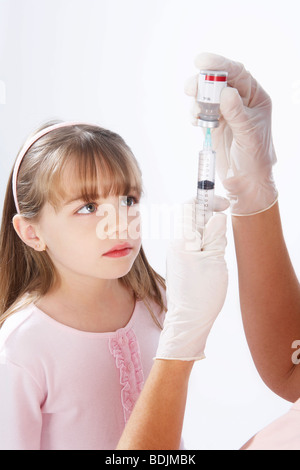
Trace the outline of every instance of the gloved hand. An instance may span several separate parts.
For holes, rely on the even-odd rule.
[[[191,211],[181,219],[184,226],[184,233],[190,233],[194,230],[195,238],[193,243],[190,237],[172,241],[168,249],[166,281],[167,289],[167,311],[155,359],[197,360],[205,358],[204,351],[208,335],[214,322],[222,308],[225,300],[228,282],[227,266],[224,257],[226,243],[226,214],[215,214],[208,222],[204,229],[202,237],[195,227],[196,201],[193,201]]]
[[[272,138],[271,125],[272,102],[269,96],[245,68],[242,64],[214,54],[203,53],[197,56],[195,64],[199,70],[223,70],[228,72],[228,87],[222,91],[220,109],[222,115],[219,128],[213,130],[212,136],[214,149],[217,154],[217,171],[231,202],[232,215],[252,215],[266,210],[273,206],[278,198],[278,193],[273,179],[272,168],[277,161]],[[185,90],[188,95],[196,98],[197,92],[197,75],[187,81]],[[193,110],[193,123],[197,125],[197,116],[199,112],[199,104],[195,103]]]

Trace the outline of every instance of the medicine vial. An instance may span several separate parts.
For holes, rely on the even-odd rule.
[[[209,128],[214,128],[219,126],[220,112],[220,98],[222,90],[227,86],[227,81],[228,73],[224,71],[203,70],[199,72],[197,99],[200,105],[200,113],[198,119],[198,126]]]

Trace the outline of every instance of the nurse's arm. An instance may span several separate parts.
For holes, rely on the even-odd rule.
[[[300,397],[300,368],[291,360],[295,351],[292,347],[294,342],[300,339],[300,286],[289,256],[283,235],[278,204],[261,214],[245,217],[232,217],[238,266],[240,299],[243,322],[248,343],[257,369],[265,383],[277,394],[287,400],[294,402]]]
[[[187,394],[189,377],[193,366],[193,361],[187,361],[165,360],[156,359],[143,389],[122,435],[117,448],[119,450],[174,450],[179,449],[181,437]]]

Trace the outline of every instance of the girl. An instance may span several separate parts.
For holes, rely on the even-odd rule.
[[[1,301],[0,360],[0,449],[37,450],[114,449],[150,370],[157,346],[165,311],[165,286],[163,278],[150,267],[143,250],[140,236],[131,236],[128,229],[130,222],[139,223],[138,216],[129,214],[126,227],[117,216],[115,226],[110,228],[109,238],[100,237],[97,228],[100,219],[99,210],[105,202],[118,211],[121,207],[137,207],[142,193],[141,171],[133,154],[120,136],[95,125],[69,122],[48,123],[30,138],[20,151],[9,180],[4,205],[0,241],[0,297]]]

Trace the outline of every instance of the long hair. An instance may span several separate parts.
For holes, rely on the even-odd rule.
[[[49,201],[55,209],[59,208],[67,191],[62,182],[62,177],[68,165],[72,165],[72,185],[86,202],[97,199],[99,195],[99,179],[101,178],[101,196],[128,194],[130,187],[134,186],[140,195],[143,193],[141,171],[132,151],[118,134],[94,125],[78,124],[73,126],[59,128],[43,136],[30,147],[23,160],[19,170],[17,186],[17,195],[21,216],[37,223],[44,204]],[[0,327],[9,315],[45,295],[58,279],[58,274],[47,251],[36,251],[22,241],[13,227],[12,219],[17,212],[12,191],[12,171],[8,182],[3,209],[0,237]],[[165,289],[164,279],[151,268],[142,246],[129,272],[120,279],[121,283],[133,292],[136,299],[143,300],[155,322],[161,326],[151,308],[151,300],[160,307],[161,312],[166,309],[161,289]],[[51,122],[40,128],[36,132],[55,123]]]

